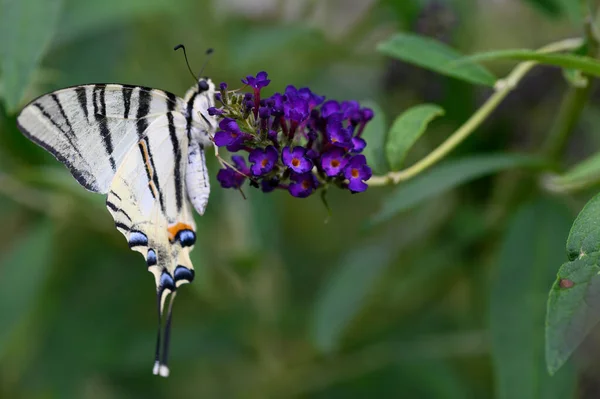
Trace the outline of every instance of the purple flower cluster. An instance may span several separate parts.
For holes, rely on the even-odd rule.
[[[239,155],[232,156],[232,163],[219,170],[217,178],[222,187],[239,189],[248,178],[252,186],[259,187],[266,193],[277,189],[287,189],[291,195],[301,198],[308,197],[318,189],[334,185],[347,189],[354,193],[365,191],[368,187],[366,181],[373,175],[364,155],[360,154],[367,144],[361,136],[367,122],[373,118],[373,110],[362,108],[357,101],[327,101],[307,88],[287,87],[283,93],[277,93],[267,98],[261,98],[261,90],[270,83],[266,72],[260,72],[255,76],[248,76],[241,82],[253,89],[251,93],[228,92],[226,83],[221,83],[219,92],[216,97],[223,107],[208,109],[209,114],[219,116],[219,128],[214,137],[215,145],[226,148],[229,152],[236,153],[241,151],[247,153],[248,166],[244,157]]]

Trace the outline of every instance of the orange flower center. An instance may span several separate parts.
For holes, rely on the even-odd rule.
[[[335,168],[339,166],[340,165],[340,161],[336,159],[335,159],[330,162],[330,165]]]
[[[264,167],[266,167],[268,163],[268,159],[264,158],[261,162],[261,166]]]
[[[292,162],[291,160],[291,164],[295,167],[298,167],[300,164],[300,160],[296,158],[293,158]]]
[[[354,168],[351,171],[351,175],[353,178],[357,178],[359,177],[359,173],[358,169]]]
[[[310,182],[308,180],[304,180],[302,183],[302,188],[306,190],[310,188]]]

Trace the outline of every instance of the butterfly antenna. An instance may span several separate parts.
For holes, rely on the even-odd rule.
[[[162,317],[161,306],[161,294],[160,290],[157,294],[157,299],[158,321],[157,338],[156,342],[155,357],[155,362],[153,368],[153,374],[158,376],[160,367],[160,354],[161,332],[161,321]]]
[[[208,48],[205,53],[207,57],[206,58],[201,70],[199,76],[202,76],[203,72],[209,61],[214,51],[212,48]]]
[[[162,358],[160,362],[159,368],[159,372],[160,376],[165,377],[169,377],[169,369],[167,364],[169,351],[170,337],[171,324],[172,316],[172,311],[174,299],[176,295],[176,291],[170,294],[170,298],[167,317],[165,328],[163,345]]]
[[[174,51],[176,51],[181,48],[183,51],[186,64],[191,75],[193,76],[194,82],[196,82],[199,80],[198,79],[193,72],[189,64],[185,46],[182,44],[178,44],[178,45],[174,47]]]

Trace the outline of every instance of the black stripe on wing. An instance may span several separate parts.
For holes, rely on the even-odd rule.
[[[183,197],[183,191],[181,171],[181,162],[182,156],[181,147],[178,139],[174,120],[173,111],[176,103],[176,99],[174,95],[167,93],[167,107],[169,111],[167,115],[168,121],[168,127],[175,161],[174,168],[174,180],[176,199],[176,203],[177,211],[180,212],[182,207]]]
[[[114,150],[112,142],[112,138],[110,130],[108,127],[108,122],[106,116],[105,89],[105,85],[101,84],[98,84],[93,86],[93,106],[95,119],[99,126],[100,134],[106,152],[109,157],[109,161],[112,169],[116,172],[116,164],[113,155],[112,156]]]
[[[84,86],[80,86],[75,88],[75,94],[76,92],[78,102],[85,116],[86,121],[88,118],[87,97],[87,92],[85,87]]]
[[[64,156],[53,147],[36,136],[34,136],[24,127],[17,121],[17,125],[20,131],[29,139],[53,155],[57,160],[65,165],[70,171],[72,175],[82,186],[91,191],[98,192],[98,185],[94,176],[87,173],[83,173],[79,170],[75,168],[71,161]]]

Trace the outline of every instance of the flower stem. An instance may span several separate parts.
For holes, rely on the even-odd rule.
[[[537,63],[533,61],[528,61],[518,64],[506,78],[497,81],[495,85],[495,91],[481,107],[461,126],[447,139],[434,150],[425,157],[413,165],[403,170],[395,172],[390,172],[383,176],[374,176],[368,182],[369,186],[380,186],[390,184],[396,184],[414,177],[441,160],[451,151],[469,136],[473,131],[483,123],[509,93],[517,86],[520,81]],[[541,48],[539,52],[553,52],[564,51],[574,49],[580,46],[583,41],[578,38],[573,39],[568,39],[550,44]]]

